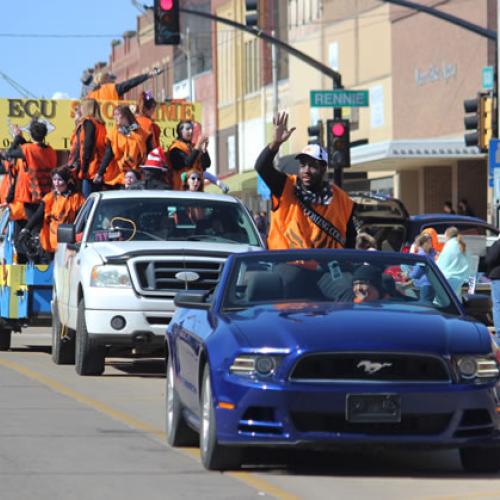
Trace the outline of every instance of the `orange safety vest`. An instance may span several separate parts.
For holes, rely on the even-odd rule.
[[[147,155],[147,140],[149,136],[143,129],[139,128],[128,135],[121,134],[115,126],[108,134],[108,140],[110,141],[114,157],[105,172],[104,177],[104,183],[110,185],[124,184],[124,175],[130,170],[138,170],[145,160]]]
[[[146,116],[142,115],[136,115],[135,117],[140,127],[145,130],[148,135],[152,135],[153,141],[153,149],[160,146],[160,136],[161,130],[159,126],[150,118]]]
[[[271,225],[268,237],[268,248],[272,250],[318,248],[343,248],[344,246],[322,230],[305,214],[294,192],[297,180],[297,176],[290,176],[286,179],[283,192],[280,198],[273,197],[273,210],[271,214]],[[346,237],[347,227],[353,208],[353,203],[345,191],[332,184],[333,194],[331,202],[327,205],[313,205],[314,210],[337,228],[342,237]]]
[[[52,185],[51,172],[57,165],[57,155],[54,149],[49,146],[44,146],[34,143],[26,143],[21,145],[22,150],[25,158],[24,164],[19,168],[14,197],[15,201],[26,203],[38,203],[42,200],[43,196],[51,190]]]
[[[116,89],[116,85],[112,83],[106,83],[101,85],[96,89],[88,93],[86,99],[94,99],[98,101],[103,101],[112,100],[117,101],[121,99]]]
[[[44,196],[44,219],[40,235],[40,243],[43,249],[47,252],[55,252],[57,245],[57,229],[60,224],[67,223],[72,223],[76,218],[78,211],[86,200],[80,192],[74,192],[67,195],[59,194],[53,191]]]
[[[167,154],[167,160],[171,168],[172,176],[172,190],[182,190],[182,182],[181,177],[182,173],[192,169],[198,171],[202,176],[204,171],[201,162],[201,153],[197,158],[194,163],[191,167],[184,167],[180,169],[176,169],[174,165],[171,164],[170,153],[172,150],[177,148],[187,155],[191,155],[193,150],[193,145],[181,140],[177,139],[170,145]]]
[[[106,134],[107,134],[105,125],[101,122],[92,117],[88,116],[82,119],[76,131],[80,145],[79,149],[80,157],[80,169],[78,173],[78,179],[92,179],[97,174],[104,155],[104,153],[106,146]],[[91,158],[89,163],[87,172],[83,172],[83,166],[84,144],[85,140],[84,125],[85,121],[89,121],[92,122],[95,128],[95,140]]]

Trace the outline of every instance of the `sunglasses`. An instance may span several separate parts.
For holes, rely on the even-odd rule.
[[[188,179],[195,181],[193,180],[197,180],[200,181],[201,179],[200,177],[196,176],[192,176]]]

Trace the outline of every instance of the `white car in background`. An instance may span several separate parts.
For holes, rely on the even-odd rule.
[[[122,191],[92,193],[82,208],[74,224],[60,226],[58,232],[59,243],[55,257],[52,310],[53,316],[52,357],[56,364],[74,364],[79,375],[99,375],[103,373],[106,356],[163,354],[166,327],[174,313],[174,296],[180,290],[213,290],[217,284],[226,258],[232,253],[254,251],[264,248],[264,244],[248,211],[239,200],[231,196],[173,191]]]

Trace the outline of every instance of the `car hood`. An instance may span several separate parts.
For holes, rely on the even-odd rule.
[[[281,304],[258,306],[246,310],[228,313],[223,316],[241,347],[256,348],[266,347],[314,352],[331,350],[365,352],[385,350],[395,352],[415,352],[441,354],[486,353],[491,351],[491,339],[485,326],[461,317],[447,316],[433,310],[411,310],[386,306],[370,306],[347,304]]]
[[[198,255],[209,254],[217,256],[225,256],[234,253],[257,251],[262,249],[258,247],[242,244],[214,243],[210,242],[170,241],[131,241],[129,242],[96,242],[90,244],[93,248],[105,262],[115,262],[125,260],[136,256],[159,255],[165,255],[169,254],[184,255],[196,254]]]

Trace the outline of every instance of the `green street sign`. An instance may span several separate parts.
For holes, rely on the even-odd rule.
[[[369,90],[346,90],[340,89],[338,90],[314,90],[310,91],[310,107],[337,107],[339,108],[344,107],[369,107]]]

